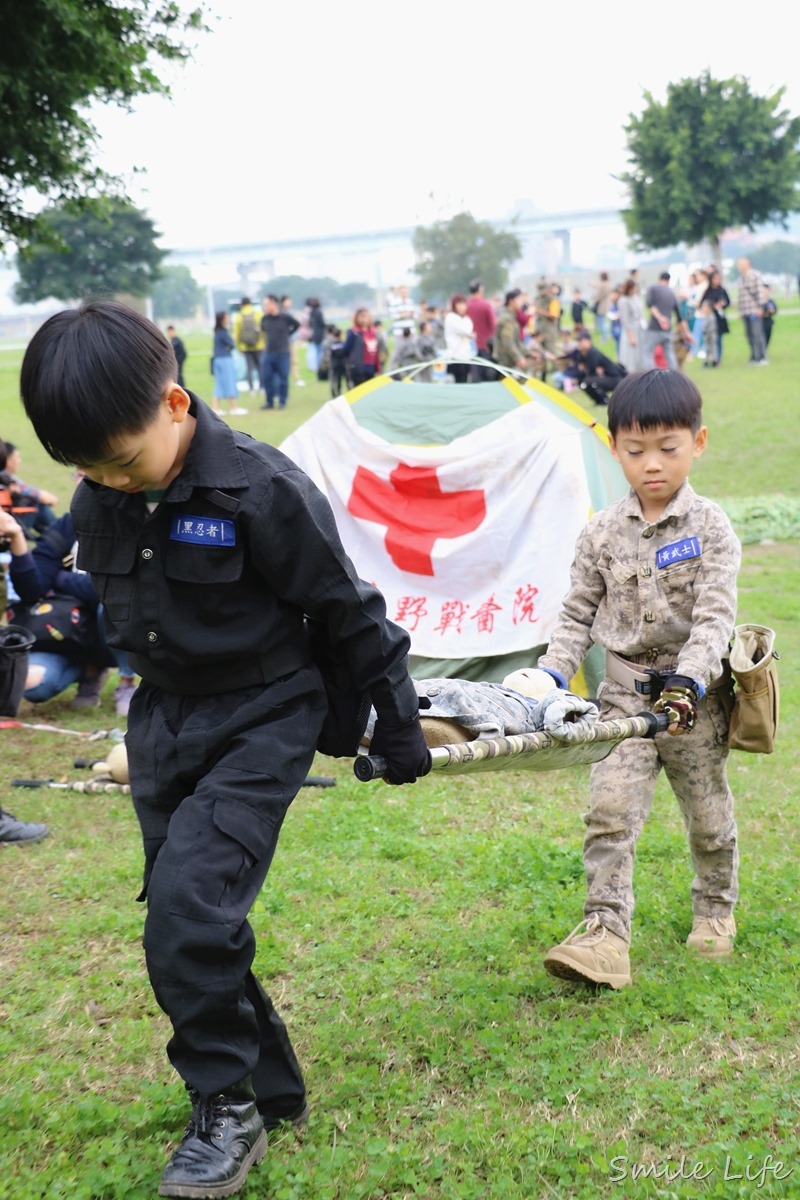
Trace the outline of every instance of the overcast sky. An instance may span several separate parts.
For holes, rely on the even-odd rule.
[[[625,192],[613,177],[626,167],[623,127],[630,113],[641,111],[645,89],[663,99],[667,83],[709,69],[717,78],[743,73],[761,95],[787,84],[784,106],[800,112],[796,37],[772,9],[741,2],[657,8],[642,2],[546,4],[539,0],[458,3],[433,0],[395,0],[357,5],[316,0],[279,4],[256,0],[213,0],[210,32],[198,39],[193,61],[173,73],[173,99],[145,97],[131,116],[106,107],[93,113],[102,137],[101,164],[127,177],[132,198],[149,212],[170,248],[413,225],[467,209],[479,218],[509,216],[523,197],[544,211],[622,204]],[[147,173],[131,177],[134,165]]]

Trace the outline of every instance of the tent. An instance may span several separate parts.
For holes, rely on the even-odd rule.
[[[499,371],[496,381],[455,385],[382,375],[329,402],[282,443],[281,449],[310,475],[331,502],[343,542],[361,576],[375,583],[386,597],[389,617],[409,631],[412,645],[411,673],[416,678],[444,676],[498,681],[515,668],[534,665],[552,630],[568,583],[575,539],[591,513],[625,494],[628,485],[610,451],[607,430],[568,397],[537,380]]]

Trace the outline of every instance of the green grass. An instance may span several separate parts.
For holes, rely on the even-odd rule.
[[[796,837],[800,740],[800,557],[796,540],[747,544],[740,581],[740,617],[777,629],[784,713],[778,751],[771,757],[731,755],[742,859],[737,953],[727,965],[692,961],[682,945],[691,923],[687,845],[676,804],[663,781],[638,848],[632,988],[619,993],[575,989],[546,975],[540,963],[545,950],[580,920],[584,889],[581,848],[588,773],[582,768],[533,776],[508,773],[426,781],[404,790],[356,784],[347,762],[319,759],[314,770],[337,779],[331,790],[302,789],[285,825],[279,852],[252,917],[258,938],[256,969],[290,1025],[315,1109],[306,1136],[281,1135],[242,1193],[246,1200],[411,1200],[521,1200],[671,1197],[792,1197],[800,1194],[797,983],[800,955]],[[27,730],[4,730],[0,802],[23,818],[48,821],[53,835],[38,846],[2,850],[0,884],[0,1063],[0,1200],[147,1200],[186,1117],[184,1094],[163,1053],[169,1027],[150,994],[141,952],[140,849],[137,824],[126,797],[12,789],[14,776],[77,777],[72,757],[102,752],[103,745]],[[715,499],[782,494],[796,501],[797,398],[792,347],[800,319],[780,318],[769,370],[748,369],[740,331],[729,336],[722,371],[692,367],[705,396],[711,444],[692,481]],[[26,476],[69,495],[71,476],[45,459],[29,435],[15,398],[19,351],[0,351],[0,431],[23,447]],[[276,442],[326,398],[322,384],[294,390],[286,413],[252,413],[236,423]],[[100,712],[71,713],[67,695],[20,716],[83,730],[116,725],[109,693]],[[189,385],[208,396],[206,335],[191,340]],[[632,1177],[647,1164],[662,1177]]]

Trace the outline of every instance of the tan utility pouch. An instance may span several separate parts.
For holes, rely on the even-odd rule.
[[[779,720],[779,689],[776,661],[779,657],[774,648],[775,632],[768,627],[754,624],[744,624],[735,627],[733,641],[730,652],[730,667],[736,686],[734,705],[730,721],[728,740],[729,748],[755,753],[770,753],[774,750]]]

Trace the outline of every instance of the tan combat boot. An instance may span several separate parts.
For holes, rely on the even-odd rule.
[[[693,926],[686,943],[689,948],[704,957],[712,957],[727,956],[732,952],[736,929],[734,917],[732,915],[725,917],[714,917],[694,916]]]
[[[597,915],[593,914],[578,926],[564,941],[550,950],[543,961],[548,972],[561,978],[587,983],[606,984],[615,990],[631,984],[628,944],[620,937],[603,926]]]

